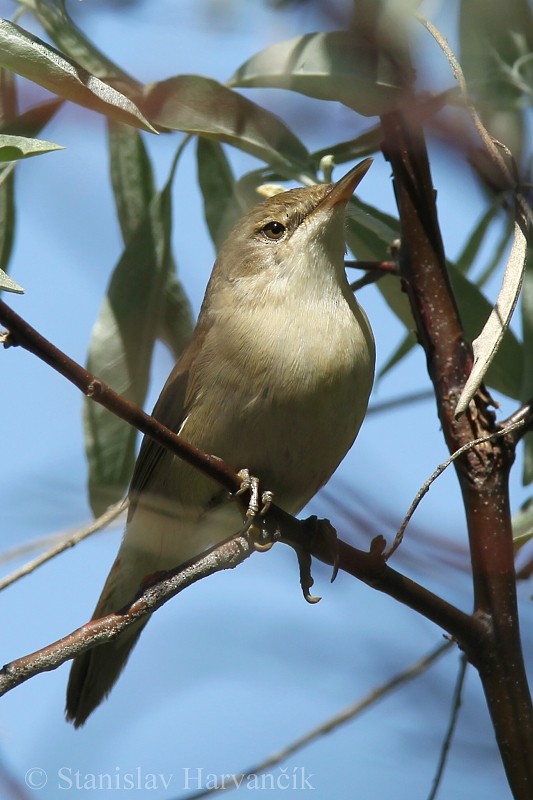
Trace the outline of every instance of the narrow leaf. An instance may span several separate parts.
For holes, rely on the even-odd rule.
[[[36,136],[54,116],[64,102],[62,99],[54,99],[32,107],[26,111],[0,126],[0,133],[3,133],[31,138]]]
[[[339,165],[351,161],[358,160],[379,151],[383,138],[382,130],[380,125],[376,125],[360,134],[356,138],[327,147],[315,152],[311,153],[310,157],[312,162],[317,170],[323,158],[329,156],[333,157],[334,164]]]
[[[164,305],[158,331],[158,338],[166,344],[177,359],[181,354],[192,333],[193,328],[191,306],[182,284],[176,277],[175,270],[169,274],[164,291]]]
[[[477,390],[495,356],[510,322],[511,317],[517,302],[522,282],[527,251],[527,239],[518,220],[515,224],[513,245],[509,257],[500,291],[495,305],[480,334],[473,342],[474,365],[457,404],[455,412],[456,416],[464,412]]]
[[[377,377],[381,379],[409,353],[417,343],[416,337],[413,331],[409,331],[404,337],[394,351],[380,370]]]
[[[214,80],[196,75],[181,75],[147,86],[143,108],[153,123],[163,127],[195,134],[228,143],[257,157],[283,173],[292,176],[310,170],[309,155],[303,144],[279,118],[256,104]]]
[[[513,541],[515,550],[519,549],[533,537],[533,498],[529,498],[522,506],[518,512],[513,517],[512,523],[513,529]]]
[[[155,131],[131,100],[93,75],[46,43],[13,23],[0,19],[0,65],[35,82],[62,97],[134,126],[153,132]]]
[[[214,244],[218,248],[235,222],[246,210],[237,193],[235,180],[228,161],[220,144],[213,140],[198,138],[197,150],[198,178],[203,197],[205,217],[210,234]]]
[[[500,209],[500,202],[489,205],[488,209],[482,215],[474,229],[470,235],[462,252],[455,262],[458,270],[464,274],[469,271],[482,245],[486,235],[496,215]]]
[[[16,217],[16,212],[14,194],[14,170],[11,165],[0,167],[0,267],[4,276],[9,264],[13,245]],[[18,107],[14,77],[12,73],[0,68],[0,132],[4,126],[9,126],[16,115]],[[6,287],[5,277],[2,285],[12,291],[19,291],[20,287],[15,282],[8,279],[10,286]]]
[[[143,220],[134,234],[129,240],[113,274],[109,288],[91,338],[88,363],[89,369],[130,400],[142,405],[147,391],[151,358],[164,303],[164,292],[171,264],[170,251],[171,209],[170,184],[154,198]],[[93,512],[97,514],[124,495],[132,473],[135,457],[136,431],[97,404],[87,401],[85,405],[86,448],[89,465],[89,493]]]
[[[25,137],[0,134],[0,162],[7,162],[14,161],[57,150],[63,150],[63,146],[44,140],[34,139]]]
[[[397,70],[392,60],[388,62],[386,54],[376,52],[376,48],[362,37],[356,36],[353,31],[334,31],[325,33],[312,33],[272,45],[254,55],[239,68],[227,83],[231,86],[248,87],[266,87],[288,89],[319,99],[338,101],[366,116],[380,115],[391,111],[399,105],[403,94],[400,86],[396,84]]]
[[[108,127],[108,135],[110,158],[110,172],[116,207],[124,243],[128,241],[137,229],[156,193],[154,183],[152,167],[141,136],[134,128],[109,120]]]
[[[530,250],[525,270],[522,294],[522,324],[524,351],[530,355],[524,361],[523,380],[521,388],[520,397],[523,402],[528,402],[533,396],[533,359],[531,355],[533,351],[533,254]],[[533,482],[533,435],[530,431],[524,438],[524,454],[523,483],[527,485]]]
[[[24,289],[11,278],[4,270],[0,268],[0,291],[8,291],[21,294],[24,293]]]
[[[486,377],[488,385],[510,397],[518,399],[520,396],[524,358],[524,349],[511,330],[507,329]],[[470,281],[452,264],[448,264],[450,279],[467,337],[472,339],[482,326],[491,312],[492,306],[477,286]],[[388,305],[409,331],[414,331],[416,327],[406,294],[402,291],[400,281],[392,276],[386,276],[376,284]]]

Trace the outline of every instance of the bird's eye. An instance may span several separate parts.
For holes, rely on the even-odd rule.
[[[271,221],[264,226],[261,230],[262,232],[268,239],[276,241],[281,239],[285,233],[286,228],[281,222],[277,221]]]

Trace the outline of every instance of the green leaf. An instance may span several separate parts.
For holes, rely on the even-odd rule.
[[[155,340],[160,337],[178,357],[192,329],[190,307],[177,276],[171,249],[171,187],[174,165],[166,185],[160,194],[155,191],[151,164],[140,134],[132,128],[112,123],[109,129],[110,165],[114,195],[125,245],[124,251],[114,271],[108,292],[92,334],[89,352],[89,368],[128,398],[139,405],[144,404],[149,378],[149,371]],[[87,400],[84,409],[87,457],[89,466],[89,491],[92,508],[96,514],[122,497],[128,486],[135,460],[136,431],[101,407]]]
[[[134,128],[110,121],[109,130],[110,170],[116,206],[124,242],[128,242],[144,219],[148,208],[156,193],[151,162],[140,134]],[[162,315],[159,323],[158,336],[171,350],[177,358],[180,354],[192,331],[192,317],[189,301],[177,276],[175,262],[170,254],[171,263],[165,288]]]
[[[519,398],[521,389],[524,358],[524,348],[508,328],[487,374],[487,383],[492,387],[510,397]],[[473,339],[482,328],[493,307],[477,286],[468,280],[453,264],[449,264],[449,275],[467,338]],[[406,294],[401,291],[400,281],[392,276],[386,276],[376,284],[389,306],[410,332],[416,329]]]
[[[176,359],[180,356],[185,346],[191,337],[193,327],[190,303],[181,283],[172,271],[168,277],[164,292],[164,305],[158,329],[158,337],[169,347]]]
[[[14,161],[57,150],[63,150],[63,146],[48,141],[18,136],[13,136],[5,134],[0,134],[0,162],[7,162]]]
[[[142,405],[146,395],[152,354],[164,305],[164,292],[172,265],[170,247],[171,219],[171,201],[170,182],[163,191],[155,196],[143,220],[129,240],[113,274],[108,291],[93,331],[89,351],[88,368],[129,400]],[[89,492],[91,505],[95,514],[101,513],[109,504],[117,501],[124,495],[131,476],[135,459],[136,430],[97,404],[87,400],[85,404],[85,425],[86,449],[89,466]]]
[[[513,531],[513,541],[515,550],[519,549],[533,537],[533,498],[529,498],[522,506],[520,510],[514,516],[512,521]]]
[[[303,144],[279,118],[256,104],[214,80],[196,75],[181,75],[147,86],[145,92],[144,111],[153,123],[168,129],[178,130],[228,143],[259,158],[286,175],[294,176],[302,172],[309,173],[310,168],[309,155]]]
[[[464,0],[460,5],[460,60],[476,107],[490,133],[510,149],[516,162],[521,163],[524,140],[524,96],[531,95],[531,62],[524,75],[514,68],[522,58],[526,59],[533,49],[533,17],[531,7],[527,0],[506,0],[505,5],[499,0]]]
[[[108,135],[110,158],[110,172],[116,207],[123,238],[126,244],[137,229],[156,193],[153,176],[152,166],[140,135],[134,128],[109,120],[108,127]]]
[[[205,218],[212,239],[217,249],[224,240],[228,232],[246,209],[237,193],[236,183],[228,161],[220,144],[213,140],[198,138],[197,150],[198,178],[203,197]]]
[[[410,330],[404,337],[387,361],[380,370],[377,377],[379,379],[383,378],[385,375],[409,353],[417,343],[416,335]]]
[[[18,26],[6,20],[0,19],[0,65],[42,86],[64,98],[97,111],[105,115],[152,132],[156,132],[131,100],[87,71],[57,50]]]
[[[524,360],[523,380],[520,393],[520,397],[523,402],[528,402],[533,396],[533,360],[532,356],[533,350],[533,253],[530,249],[525,271],[522,289],[522,327],[524,350],[530,356]],[[533,435],[530,431],[524,438],[524,456],[523,483],[527,485],[533,482]]]
[[[384,53],[378,54],[372,43],[350,31],[335,31],[324,33],[312,33],[272,45],[254,55],[239,68],[227,83],[231,86],[248,87],[266,87],[288,89],[319,99],[338,101],[366,116],[380,115],[392,111],[400,104],[403,93],[401,87],[396,84],[397,70],[393,60],[389,61]]]
[[[19,136],[34,138],[52,118],[63,104],[63,99],[54,99],[37,105],[31,108],[19,115],[9,121],[5,121],[0,127],[0,133],[4,133]]]
[[[18,0],[24,5],[30,8],[50,37],[64,54],[73,59],[86,70],[101,79],[127,94],[139,94],[142,90],[142,85],[108,58],[80,31],[66,11],[64,0]]]
[[[324,157],[331,156],[333,157],[334,164],[339,165],[351,161],[355,161],[370,155],[380,150],[383,136],[381,125],[376,125],[365,131],[355,138],[350,140],[333,145],[311,153],[310,157],[314,167],[318,170],[321,161]]]
[[[7,165],[0,168],[0,266],[4,277],[10,260],[14,236],[16,217],[16,212],[14,194],[14,165]],[[12,120],[17,114],[17,101],[14,77],[11,72],[0,69],[0,120],[1,126],[9,126]],[[3,282],[4,288],[11,291],[19,291],[20,287],[15,282],[8,279],[9,287],[6,286],[5,276]]]
[[[496,215],[499,211],[501,207],[501,202],[490,204],[488,209],[484,212],[470,235],[462,252],[455,262],[457,268],[461,273],[466,274],[470,269],[479,251],[487,233]]]
[[[393,242],[398,238],[399,224],[397,220],[372,206],[363,202],[359,198],[355,197],[350,200],[347,211],[347,242],[351,250],[359,260],[373,260],[380,261],[390,258],[390,249]],[[383,282],[379,280],[378,286]]]
[[[0,268],[0,291],[8,291],[21,294],[24,293],[24,289],[18,284],[10,278],[4,270]]]

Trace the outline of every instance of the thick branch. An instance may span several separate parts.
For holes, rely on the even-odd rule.
[[[516,798],[529,799],[533,782],[533,713],[521,649],[516,598],[516,582],[507,478],[514,456],[514,441],[503,438],[485,443],[467,452],[455,462],[466,510],[472,563],[476,611],[488,621],[487,631],[483,641],[465,649],[468,658],[479,670],[508,778]],[[454,419],[455,406],[472,367],[471,349],[465,338],[447,274],[424,138],[414,116],[405,111],[387,115],[382,120],[384,135],[384,151],[392,167],[402,233],[400,256],[400,268],[435,391],[439,416],[450,452],[454,452],[473,439],[481,438],[495,430],[494,414],[489,410],[491,399],[481,386],[467,413],[458,420]]]

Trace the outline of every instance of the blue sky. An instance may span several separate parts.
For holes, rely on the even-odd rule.
[[[32,680],[4,697],[0,714],[0,756],[7,770],[21,783],[32,768],[47,773],[46,785],[27,794],[45,800],[75,791],[75,775],[114,775],[122,788],[87,796],[128,797],[125,774],[166,776],[146,795],[157,799],[183,796],[189,778],[240,771],[288,743],[411,663],[441,639],[441,632],[424,619],[342,574],[332,586],[326,568],[315,566],[316,588],[324,600],[311,608],[301,598],[294,555],[280,545],[266,556],[256,555],[234,572],[215,576],[166,605],[150,623],[111,697],[78,732],[62,719],[68,665]],[[11,272],[27,294],[4,298],[27,320],[72,357],[84,363],[91,328],[122,246],[109,185],[104,123],[95,113],[69,106],[47,128],[43,135],[67,149],[22,163],[18,169],[19,222]],[[58,530],[75,528],[91,518],[86,498],[80,395],[66,381],[23,351],[1,353],[2,421],[1,527],[3,550]],[[125,69],[146,82],[195,71],[224,81],[250,54],[270,43],[316,28],[317,21],[305,6],[293,13],[275,13],[262,2],[213,2],[158,0],[113,6],[85,1],[70,6],[89,37]],[[272,771],[277,782],[268,797],[283,796],[284,775],[305,775],[314,787],[313,797],[406,799],[427,796],[436,764],[456,672],[457,654],[450,654],[422,678],[388,698],[361,718],[303,750]],[[369,506],[388,511],[398,524],[420,485],[447,454],[432,401],[410,408],[368,417],[354,448],[325,492],[314,499],[307,511],[331,518],[344,539],[352,536],[351,523],[334,511],[334,494],[349,503],[352,485]],[[9,661],[62,636],[88,619],[118,547],[120,531],[117,527],[79,546],[2,593],[2,660]],[[456,740],[441,797],[464,800],[477,796],[505,800],[508,793],[475,673],[470,672]],[[197,313],[215,254],[205,226],[192,148],[180,164],[174,194],[174,244],[180,273]],[[463,164],[451,165],[448,153],[432,146],[434,182],[439,192],[439,211],[448,255],[457,255],[481,207],[479,194]],[[328,118],[316,125],[312,100],[267,91],[250,94],[292,124],[310,150],[353,135],[369,122],[334,103],[328,104]],[[449,537],[455,548],[464,548],[464,521],[454,475],[446,473],[430,491],[415,519],[420,530]],[[447,565],[407,534],[410,560],[398,566],[467,610],[471,603],[468,575]],[[372,286],[359,294],[375,331],[379,365],[385,362],[403,332]],[[429,386],[420,349],[375,388],[378,401]],[[360,187],[361,198],[391,212],[394,208],[388,165],[379,157]],[[179,136],[146,137],[160,186],[165,181]],[[172,363],[163,347],[157,349],[148,406],[152,405]],[[447,69],[428,43],[424,64],[446,83]],[[524,589],[525,652],[531,652],[531,610]],[[450,3],[446,12],[432,16],[454,42]],[[252,158],[231,152],[236,175],[252,167]],[[518,469],[513,474],[512,496],[514,507],[524,498]],[[10,17],[15,4],[0,0],[0,16]],[[37,99],[41,90],[22,86],[25,101]],[[504,416],[514,405],[503,399]]]

